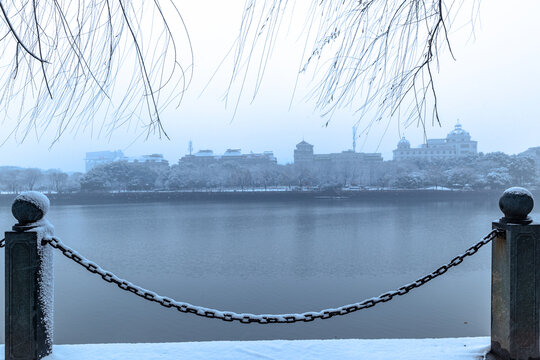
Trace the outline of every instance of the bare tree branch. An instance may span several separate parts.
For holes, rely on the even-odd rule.
[[[10,31],[15,38],[19,46],[20,46],[31,56],[35,59],[41,62],[46,62],[46,61],[36,55],[26,46],[17,33],[14,28],[9,18],[2,2],[0,0],[0,8],[2,12],[4,20],[5,20],[10,30]]]
[[[321,0],[312,2],[308,11],[301,14],[288,9],[297,2],[290,0],[247,1],[238,38],[234,48],[234,66],[226,98],[236,95],[239,100],[246,86],[247,74],[254,63],[258,68],[254,87],[254,95],[258,92],[270,53],[274,47],[281,19],[288,16],[297,19],[305,14],[307,47],[312,49],[301,62],[299,73],[311,72],[316,81],[309,95],[328,122],[337,109],[351,106],[355,108],[359,120],[367,119],[366,129],[381,119],[398,116],[403,124],[407,126],[415,122],[424,128],[428,119],[434,124],[440,123],[439,103],[435,83],[435,79],[440,50],[446,48],[454,58],[450,43],[449,34],[456,15],[466,2],[462,0],[372,0],[350,1]],[[238,94],[231,91],[235,82],[240,82]],[[472,1],[473,12],[477,10],[476,1]]]
[[[174,0],[159,1],[107,0],[44,0],[8,1],[0,0],[1,17],[0,26],[0,70],[0,109],[3,113],[2,120],[3,130],[0,144],[13,137],[20,142],[30,135],[40,138],[50,130],[56,132],[52,144],[67,132],[90,131],[92,136],[109,134],[120,127],[125,126],[141,134],[167,136],[160,114],[172,102],[179,104],[192,77],[193,56],[190,38]]]

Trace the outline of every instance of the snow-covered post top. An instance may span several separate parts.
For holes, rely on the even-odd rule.
[[[13,230],[5,233],[6,280],[5,305],[5,360],[28,360],[41,359],[52,352],[53,334],[53,250],[51,246],[44,244],[42,240],[53,235],[53,227],[44,217],[48,211],[50,204],[49,199],[44,195],[38,192],[31,191],[22,193],[15,198],[12,204],[12,212],[18,223],[13,226]]]
[[[15,198],[12,204],[12,215],[18,220],[18,224],[16,226],[22,227],[31,226],[35,227],[41,225],[40,222],[48,212],[50,205],[49,199],[42,193],[34,191],[29,191],[22,193]]]
[[[498,359],[540,359],[540,265],[540,224],[535,222],[528,216],[534,205],[532,194],[526,189],[519,187],[513,187],[506,190],[500,198],[499,205],[505,216],[492,223],[493,228],[500,231],[493,241],[492,252],[491,337],[491,353]]]
[[[499,207],[505,216],[500,220],[508,223],[527,224],[531,223],[533,221],[528,216],[534,206],[534,200],[532,194],[527,189],[520,187],[512,187],[506,190],[505,190],[499,201]]]

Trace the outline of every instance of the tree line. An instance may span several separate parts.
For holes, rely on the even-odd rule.
[[[66,192],[75,192],[80,191],[80,181],[84,174],[79,172],[69,173],[69,174],[58,169],[54,169],[44,170],[36,168],[25,168],[5,166],[0,167],[0,191],[11,193],[18,193],[22,191],[35,190],[45,192],[55,192],[59,193]]]
[[[216,162],[205,165],[181,162],[172,166],[147,163],[114,162],[98,166],[84,174],[77,172],[69,174],[56,169],[44,170],[32,168],[0,167],[0,191],[14,193],[29,190],[60,193],[68,192],[147,191],[232,190],[270,189],[278,187],[291,190],[298,189],[331,189],[354,188],[401,189],[500,189],[515,185],[534,187],[540,183],[534,158],[505,154],[501,152],[494,152],[475,156],[442,160],[386,161],[369,165],[357,162],[325,163],[313,164],[309,166],[294,164],[281,165],[274,163],[243,165],[233,161],[227,162]]]
[[[403,162],[385,162],[382,174],[377,183],[378,186],[408,189],[421,188],[437,188],[441,187],[453,189],[500,189],[512,186],[534,186],[540,184],[540,178],[537,173],[537,166],[533,157],[510,155],[500,152],[486,153],[480,153],[476,156],[442,160]]]

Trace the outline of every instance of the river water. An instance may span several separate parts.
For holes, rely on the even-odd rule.
[[[350,201],[330,200],[286,202],[208,202],[53,206],[48,216],[63,241],[103,267],[128,280],[166,296],[198,305],[238,312],[265,313],[286,313],[319,310],[356,302],[399,287],[435,269],[475,243],[491,229],[491,221],[501,216],[495,199],[469,201]],[[246,325],[201,318],[164,308],[122,291],[56,253],[55,264],[55,343],[159,342],[215,340],[369,338],[404,338],[485,336],[489,334],[490,318],[490,246],[486,247],[443,276],[408,294],[372,308],[341,317],[298,324]],[[13,223],[9,207],[0,208],[0,225],[7,231]],[[2,280],[4,264],[3,253],[0,259]],[[3,310],[3,294],[0,301]]]

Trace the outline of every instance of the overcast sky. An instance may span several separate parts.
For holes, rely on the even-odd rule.
[[[298,43],[296,36],[284,36],[275,49],[261,91],[252,103],[249,90],[242,99],[237,113],[233,120],[233,106],[225,107],[222,98],[231,69],[226,66],[221,69],[206,91],[201,94],[202,89],[231,45],[237,33],[243,4],[213,0],[203,2],[177,1],[187,24],[192,40],[195,57],[194,80],[179,109],[170,108],[161,115],[171,140],[137,139],[135,133],[120,129],[110,138],[93,138],[88,134],[67,134],[50,149],[50,136],[38,141],[31,136],[21,144],[12,139],[0,148],[0,165],[14,165],[27,167],[60,168],[65,171],[83,171],[85,152],[121,149],[127,155],[162,153],[172,164],[187,152],[188,142],[192,139],[194,149],[212,149],[219,154],[230,148],[241,148],[243,152],[273,150],[280,163],[292,162],[294,145],[303,139],[315,145],[315,153],[337,152],[352,148],[352,127],[358,120],[352,109],[344,109],[335,114],[328,126],[309,100],[302,99],[309,89],[307,80],[303,82],[289,109],[299,63],[299,49],[304,45]],[[497,0],[482,1],[474,39],[470,38],[470,27],[452,34],[451,40],[457,61],[452,61],[447,51],[442,56],[440,71],[437,78],[442,126],[427,127],[428,138],[445,137],[458,120],[478,143],[478,150],[484,152],[501,151],[514,154],[540,144],[539,106],[540,102],[540,44],[538,40],[540,33],[540,1],[534,0],[512,2]],[[391,123],[385,135],[387,122],[383,121],[357,141],[357,151],[382,153],[385,159],[389,160],[399,138],[398,123]],[[414,147],[423,142],[423,131],[415,125],[403,130]]]

